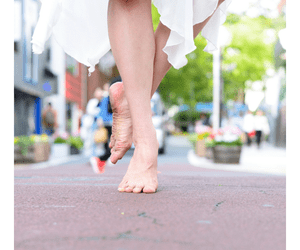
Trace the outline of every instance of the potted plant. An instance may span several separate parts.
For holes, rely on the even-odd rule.
[[[51,150],[51,158],[53,159],[63,157],[65,157],[69,155],[69,151],[70,151],[69,147],[70,147],[67,143],[67,141],[69,137],[68,133],[61,133],[63,134],[58,134],[54,135],[54,141]]]
[[[206,155],[206,149],[205,140],[211,133],[211,128],[207,126],[202,125],[200,126],[196,126],[195,130],[196,130],[197,135],[196,150],[196,154],[201,157],[205,157]]]
[[[214,138],[214,134],[212,133],[206,138],[205,139],[206,155],[204,156],[208,159],[213,159],[213,148],[215,144],[213,138]]]
[[[207,155],[206,144],[205,144],[207,136],[208,138],[212,132],[212,130],[210,127],[202,125],[196,125],[195,129],[196,133],[189,134],[188,138],[189,140],[192,144],[196,154],[201,157],[203,157]]]
[[[212,148],[213,158],[214,163],[237,164],[239,163],[243,143],[242,138],[242,132],[239,128],[235,127],[227,126],[229,127],[222,128],[212,133],[206,140],[206,147]]]
[[[17,162],[37,162],[46,161],[49,159],[50,151],[49,137],[45,134],[41,134],[43,135],[36,135],[26,136],[14,137],[14,161]]]
[[[80,149],[82,149],[84,144],[83,145],[83,141],[80,136],[70,136],[67,141],[67,142],[70,146],[70,153],[71,155],[78,154],[80,153]]]

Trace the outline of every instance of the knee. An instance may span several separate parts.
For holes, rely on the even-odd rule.
[[[140,10],[140,9],[145,7],[145,6],[149,7],[150,6],[151,8],[151,0],[109,0],[109,5],[118,6],[118,8],[119,8],[123,9],[121,10],[126,12],[128,11],[130,12],[134,10]]]
[[[118,2],[120,4],[127,5],[125,6],[130,6],[134,4],[136,4],[142,1],[140,0],[111,0],[109,1]]]

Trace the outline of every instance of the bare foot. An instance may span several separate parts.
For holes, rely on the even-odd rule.
[[[109,146],[111,149],[111,153],[112,153],[110,158],[111,162],[115,164],[119,160],[120,160],[131,147],[132,143],[132,124],[131,117],[128,104],[125,96],[123,84],[122,82],[117,82],[112,85],[109,89],[110,99],[112,107],[113,113],[113,117],[112,134]]]
[[[123,179],[118,188],[119,192],[125,192],[142,193],[140,192],[149,193],[155,193],[157,189],[158,185],[157,174],[157,164],[158,144],[155,135],[153,140],[149,141],[149,143],[135,144],[135,149],[134,154],[131,160],[127,171]]]

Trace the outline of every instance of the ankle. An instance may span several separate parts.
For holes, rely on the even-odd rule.
[[[156,131],[153,125],[151,126],[147,126],[147,129],[146,126],[144,128],[140,129],[137,131],[133,129],[133,141],[135,145],[137,144],[146,145],[156,143],[157,140],[156,135]]]

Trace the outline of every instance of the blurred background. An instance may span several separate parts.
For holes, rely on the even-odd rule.
[[[245,133],[242,121],[249,110],[254,116],[259,109],[267,119],[269,131],[262,136],[262,141],[273,147],[285,149],[286,145],[286,23],[286,0],[250,0],[232,2],[228,12],[227,20],[220,30],[219,42],[220,49],[212,54],[203,51],[207,41],[199,34],[195,40],[197,49],[188,55],[188,65],[178,70],[172,68],[163,80],[158,90],[152,106],[154,115],[163,117],[162,122],[157,122],[157,128],[161,127],[166,136],[181,137],[197,134],[197,121],[202,121],[202,124],[217,129],[229,124],[237,126]],[[39,16],[40,2],[35,0],[14,0],[14,134],[18,139],[24,136],[48,134],[43,124],[43,112],[50,102],[56,113],[56,121],[55,138],[60,137],[66,139],[71,136],[78,137],[82,126],[82,119],[86,111],[87,104],[94,96],[94,92],[97,87],[103,88],[104,84],[117,81],[120,77],[111,50],[102,58],[95,71],[89,77],[87,67],[79,63],[65,53],[52,36],[47,42],[44,53],[40,55],[33,55],[30,41]],[[159,15],[154,5],[152,10],[154,30],[159,22]],[[165,149],[163,140],[160,146],[160,154],[171,152]],[[83,154],[84,146],[78,146]],[[176,145],[176,140],[172,140],[172,144]],[[248,140],[244,139],[245,145]]]

